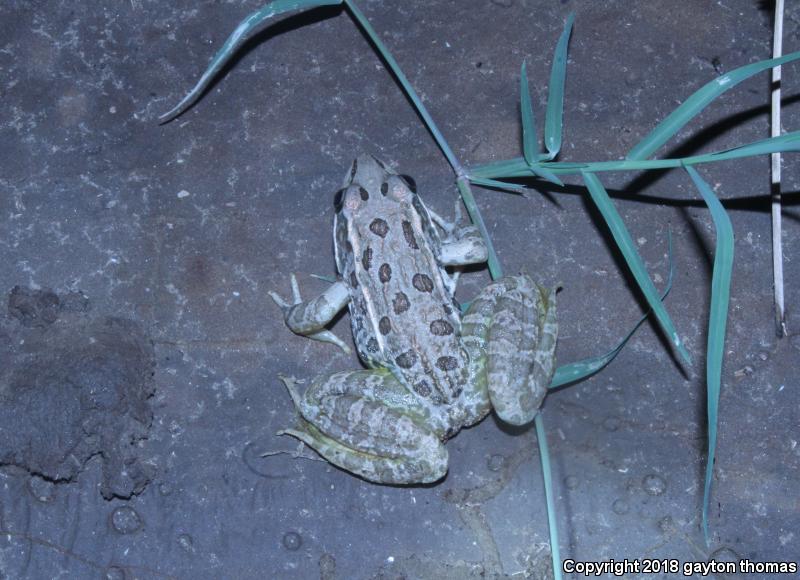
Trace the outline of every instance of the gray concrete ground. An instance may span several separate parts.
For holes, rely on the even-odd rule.
[[[348,15],[333,7],[287,18],[258,36],[195,107],[169,125],[155,123],[193,84],[225,37],[259,3],[251,0],[87,3],[10,0],[0,4],[0,284],[10,301],[0,326],[5,438],[29,432],[29,447],[5,454],[0,472],[0,578],[542,578],[549,564],[547,525],[535,431],[507,429],[492,417],[450,441],[451,472],[439,485],[378,487],[322,462],[261,454],[295,445],[273,434],[293,421],[293,408],[277,373],[306,377],[360,366],[355,356],[290,334],[266,291],[288,292],[288,275],[296,271],[307,296],[326,287],[308,274],[332,275],[332,195],[354,155],[370,151],[413,177],[429,206],[449,216],[456,194],[450,170],[428,133]],[[614,363],[593,379],[549,395],[544,412],[553,463],[562,556],[578,560],[672,558],[685,562],[711,559],[797,560],[800,553],[798,335],[777,341],[772,319],[768,160],[760,157],[700,169],[730,210],[737,241],[709,546],[698,531],[705,448],[704,348],[714,233],[709,214],[682,172],[604,176],[658,286],[667,278],[667,231],[672,228],[678,274],[667,305],[696,362],[685,374],[654,327],[645,325]],[[459,157],[468,165],[520,154],[517,75],[526,58],[535,103],[543,110],[552,51],[568,12],[576,11],[567,84],[563,160],[618,159],[686,96],[721,73],[770,55],[770,6],[752,1],[686,2],[479,0],[408,2],[361,0],[361,6],[426,102]],[[548,186],[523,197],[479,189],[476,194],[507,272],[525,271],[549,285],[561,281],[559,360],[564,363],[604,352],[642,313],[641,303],[596,211],[574,178],[562,191]],[[764,73],[721,98],[658,154],[667,156],[722,149],[768,136],[768,78]],[[800,222],[795,196],[786,196],[784,243],[790,330],[799,332]],[[143,347],[88,346],[108,324],[154,344],[154,368]],[[796,66],[786,66],[785,128],[797,129]],[[464,276],[458,296],[469,300],[489,278],[484,270]],[[786,15],[786,52],[795,48],[800,12],[794,5]],[[796,192],[800,176],[793,155],[785,156],[784,191]],[[109,425],[95,431],[82,427],[86,411],[108,410]],[[346,319],[333,330],[350,341]],[[155,390],[145,409],[136,401]],[[629,578],[668,577],[641,573]]]

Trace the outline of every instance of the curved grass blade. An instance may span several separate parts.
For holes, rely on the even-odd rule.
[[[538,152],[535,117],[529,90],[529,86],[526,68],[526,63],[524,60],[521,66],[520,85],[520,96],[524,159],[527,164],[529,172],[536,176],[563,187],[563,183],[553,173],[542,167],[538,162],[540,156]]]
[[[641,317],[625,337],[610,351],[600,356],[586,359],[558,367],[548,388],[553,389],[567,385],[584,379],[600,371],[614,359],[621,351],[629,340],[652,313],[652,308]],[[668,251],[670,268],[667,283],[661,295],[662,302],[666,299],[672,287],[675,269],[672,250],[671,231],[668,235]]]
[[[717,427],[722,365],[724,354],[724,344],[730,294],[730,289],[734,252],[734,236],[729,216],[716,196],[694,168],[685,167],[710,211],[716,231],[716,242],[713,268],[706,365],[708,435],[708,452],[704,488],[702,515],[702,525],[706,544],[709,544],[708,523],[708,511],[713,475],[713,468],[717,435]]]
[[[259,26],[272,17],[290,11],[329,5],[336,5],[341,4],[343,0],[276,0],[260,8],[245,18],[237,27],[214,57],[196,85],[174,108],[159,117],[159,123],[163,124],[173,119],[182,113],[198,99],[214,78],[236,52]]]
[[[585,172],[632,171],[676,168],[736,159],[778,152],[800,152],[800,130],[775,137],[766,139],[717,152],[682,158],[664,159],[622,160],[595,162],[552,162],[540,164],[540,168],[545,169],[557,175],[573,174]],[[503,179],[525,177],[529,174],[529,167],[523,157],[476,166],[469,170],[471,178]]]
[[[525,161],[530,166],[538,161],[537,133],[536,130],[535,118],[529,91],[529,86],[526,68],[526,62],[524,59],[521,66],[520,83],[520,97],[522,129],[523,145],[523,153]]]
[[[682,104],[669,115],[649,134],[630,150],[626,159],[636,160],[645,159],[651,155],[716,98],[723,93],[741,82],[762,71],[800,58],[800,50],[779,58],[765,60],[743,66],[721,76],[713,80],[694,93]]]
[[[366,17],[357,6],[353,0],[343,0],[343,2],[355,20],[363,30],[395,76],[401,87],[416,109],[456,174],[457,178],[462,177],[465,173],[462,166],[414,89],[389,50],[383,43]]]
[[[545,120],[544,133],[545,145],[548,151],[547,160],[553,160],[560,151],[562,141],[563,109],[567,59],[567,49],[575,16],[574,12],[568,15],[565,25],[554,52],[549,85],[549,89]]]
[[[593,173],[581,172],[592,199],[603,217],[615,241],[647,301],[650,307],[654,312],[661,327],[686,363],[691,366],[691,359],[670,318],[664,306],[661,302],[651,279],[624,223],[599,179]]]
[[[538,413],[534,420],[540,454],[540,460],[544,484],[549,530],[549,534],[551,550],[551,558],[553,565],[554,580],[562,580],[561,562],[556,519],[555,505],[552,487],[552,474],[545,428],[542,414]]]

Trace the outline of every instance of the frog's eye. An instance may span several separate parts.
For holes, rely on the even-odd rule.
[[[334,208],[337,213],[342,210],[343,204],[344,194],[347,188],[343,188],[336,192],[334,199]]]
[[[408,175],[400,175],[399,177],[403,180],[411,191],[416,194],[417,192],[417,188],[415,180],[410,176]]]
[[[407,182],[400,176],[393,175],[387,179],[388,189],[387,195],[391,198],[401,202],[410,202],[415,195]]]

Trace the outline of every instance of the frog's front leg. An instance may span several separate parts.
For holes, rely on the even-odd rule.
[[[462,218],[461,201],[456,201],[456,214],[453,222],[448,222],[432,211],[428,210],[432,219],[445,233],[439,253],[440,263],[445,266],[461,266],[481,263],[486,261],[488,257],[488,248],[476,226],[472,225],[458,225]]]
[[[473,365],[473,383],[476,389],[486,388],[492,406],[503,421],[516,425],[524,425],[531,421],[537,413],[555,370],[555,351],[557,336],[555,288],[548,289],[534,282],[526,275],[504,278],[486,287],[471,304],[462,321],[462,335]]]
[[[442,478],[447,470],[448,454],[439,436],[426,426],[425,416],[426,412],[387,369],[376,369],[344,372],[318,377],[302,396],[295,387],[293,379],[281,377],[289,391],[300,417],[298,427],[280,432],[301,440],[334,465],[373,482],[388,484],[429,483]]]
[[[323,294],[312,300],[303,303],[296,277],[292,273],[291,278],[293,297],[293,302],[289,304],[275,292],[268,292],[274,302],[283,310],[286,325],[296,334],[321,341],[335,344],[348,354],[351,352],[349,347],[333,333],[324,328],[348,303],[350,298],[347,286],[344,282],[338,281],[332,284]]]

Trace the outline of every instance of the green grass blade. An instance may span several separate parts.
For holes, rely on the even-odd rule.
[[[276,0],[260,8],[245,18],[228,38],[214,57],[196,85],[174,108],[159,117],[159,124],[166,123],[181,114],[199,98],[214,78],[246,40],[251,37],[252,32],[258,28],[268,19],[286,12],[322,6],[341,4],[343,0]]]
[[[669,115],[649,134],[630,150],[627,159],[637,160],[644,159],[650,156],[717,97],[734,86],[760,72],[800,58],[800,51],[778,58],[765,60],[743,66],[721,76],[708,83],[693,94],[682,104]]]
[[[521,65],[520,84],[520,95],[523,147],[523,153],[525,161],[530,166],[538,161],[538,155],[537,136],[535,118],[531,100],[525,59]]]
[[[708,451],[704,488],[702,515],[703,533],[707,544],[709,543],[708,524],[708,512],[713,475],[713,468],[717,435],[718,412],[725,336],[730,294],[730,289],[734,252],[734,240],[733,229],[728,215],[719,200],[693,167],[685,167],[710,211],[716,231],[716,242],[713,269],[707,350],[706,375],[707,391]]]
[[[605,354],[595,357],[582,360],[558,367],[548,388],[552,389],[580,381],[598,372],[612,361],[621,351],[629,340],[652,313],[652,309],[641,317],[629,332],[615,347]],[[668,237],[670,271],[665,288],[661,295],[661,301],[665,300],[671,290],[674,277],[675,266],[673,259],[671,231]]]
[[[548,152],[547,159],[554,159],[560,151],[562,140],[563,112],[567,59],[567,49],[575,17],[574,13],[570,13],[556,47],[554,54],[549,85],[549,89],[545,120],[544,133],[545,145]]]
[[[666,159],[622,160],[595,162],[558,162],[540,163],[537,167],[557,175],[577,174],[583,172],[633,171],[676,168],[701,164],[725,161],[777,152],[800,152],[800,130],[776,137],[770,138],[721,151],[682,158]],[[476,166],[469,169],[471,178],[503,179],[525,177],[530,174],[530,168],[523,157]]]
[[[581,172],[592,199],[603,217],[615,241],[650,307],[654,312],[661,327],[686,363],[691,366],[691,359],[670,318],[648,274],[641,258],[629,233],[600,180],[594,174],[587,172]]]
[[[508,183],[491,179],[477,178],[473,178],[472,176],[468,176],[469,181],[473,184],[488,188],[503,190],[515,193],[524,193],[527,188],[518,184]]]
[[[554,580],[562,580],[561,563],[554,497],[552,487],[552,473],[549,452],[543,418],[541,412],[536,416],[534,421],[537,435],[537,439],[540,453],[540,460],[544,484],[548,519],[550,543],[551,549],[551,558],[553,566]]]
[[[478,229],[483,239],[487,246],[488,254],[487,264],[492,281],[503,277],[502,267],[497,255],[487,228],[478,208],[471,190],[467,177],[459,177],[456,183],[465,206],[472,222]]]
[[[387,64],[407,96],[411,101],[453,169],[458,179],[465,174],[463,168],[431,116],[391,53],[381,40],[368,20],[358,7],[353,0],[343,0],[345,5],[356,21],[368,37],[381,56]]]
[[[562,181],[551,171],[543,167],[538,163],[528,165],[528,167],[530,172],[535,176],[560,186],[563,187],[564,185]]]

